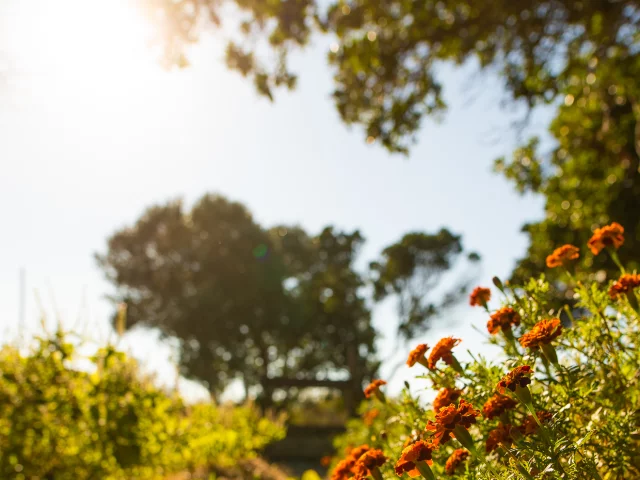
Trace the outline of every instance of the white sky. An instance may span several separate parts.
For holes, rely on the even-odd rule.
[[[256,95],[250,83],[225,69],[222,59],[222,39],[209,37],[193,50],[193,67],[183,71],[164,72],[156,63],[145,42],[143,22],[124,0],[0,0],[0,69],[5,69],[0,84],[0,213],[3,223],[0,256],[0,339],[7,342],[15,338],[19,307],[19,270],[27,269],[27,327],[33,331],[39,324],[38,293],[51,325],[58,315],[67,326],[79,325],[90,337],[107,338],[110,306],[102,297],[110,291],[91,255],[106,248],[106,238],[115,230],[134,221],[148,205],[180,196],[191,202],[206,192],[218,192],[245,203],[262,224],[297,223],[313,232],[330,223],[346,229],[359,228],[368,240],[362,259],[371,259],[380,249],[410,230],[434,231],[444,226],[463,234],[465,246],[483,255],[483,284],[488,285],[493,274],[506,277],[527,246],[520,225],[542,216],[542,200],[517,196],[508,182],[491,172],[493,159],[509,154],[518,140],[510,122],[520,117],[499,107],[503,94],[496,77],[478,74],[471,66],[461,70],[441,69],[450,110],[441,124],[426,121],[409,158],[388,155],[379,145],[366,145],[360,131],[343,126],[331,102],[331,74],[325,64],[326,39],[320,39],[293,63],[301,74],[298,88],[294,93],[279,92],[274,105]],[[465,306],[421,339],[432,344],[444,335],[455,334],[465,340],[459,349],[485,350],[471,324],[484,328],[486,315]],[[167,348],[159,346],[153,334],[138,334],[127,342],[133,353],[166,381],[173,381]],[[375,325],[389,338],[396,324],[391,305],[375,309]],[[535,114],[529,131],[544,132],[549,112]],[[411,374],[403,369],[390,388],[396,388]],[[381,356],[389,356],[391,344],[381,339]]]

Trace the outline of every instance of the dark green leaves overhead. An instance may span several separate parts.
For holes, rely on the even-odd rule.
[[[290,51],[307,46],[313,32],[328,34],[334,41],[327,58],[334,73],[334,97],[337,108],[344,122],[362,125],[367,138],[379,140],[389,151],[406,153],[423,117],[441,112],[446,108],[437,74],[438,62],[460,63],[475,58],[481,68],[497,70],[503,78],[505,87],[514,99],[521,99],[531,106],[556,100],[569,83],[575,63],[587,58],[619,55],[621,50],[636,54],[638,45],[637,33],[640,11],[636,2],[631,0],[578,0],[570,2],[558,0],[337,0],[327,2],[310,0],[145,0],[163,28],[163,37],[169,59],[182,54],[180,48],[194,40],[202,29],[219,23],[222,6],[228,3],[237,14],[224,16],[232,39],[227,50],[227,64],[252,79],[259,92],[272,98],[274,89],[280,86],[293,88],[296,76],[290,71],[287,59]]]

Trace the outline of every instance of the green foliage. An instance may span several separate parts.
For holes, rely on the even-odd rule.
[[[241,459],[249,458],[268,443],[283,437],[284,431],[280,423],[260,417],[253,407],[217,407],[211,404],[185,405],[178,396],[165,393],[140,374],[137,364],[113,346],[104,347],[89,359],[79,356],[73,343],[61,332],[50,338],[41,338],[29,352],[10,346],[2,347],[0,354],[0,477],[18,479],[76,480],[137,478],[144,479],[159,479],[171,473],[203,467],[232,465]],[[83,371],[73,367],[82,363]]]
[[[462,63],[471,58],[476,59],[481,68],[497,70],[505,81],[505,86],[513,98],[523,100],[529,105],[552,102],[564,91],[580,62],[596,57],[600,62],[613,58],[616,65],[635,63],[637,57],[639,13],[637,3],[631,0],[578,1],[542,0],[457,0],[435,1],[392,0],[381,2],[366,0],[336,0],[325,2],[309,0],[264,1],[232,0],[242,21],[227,50],[227,65],[252,79],[260,93],[272,98],[274,89],[280,86],[293,88],[296,76],[289,71],[287,59],[290,50],[307,46],[313,32],[329,34],[338,41],[327,57],[334,72],[336,106],[344,122],[363,125],[367,137],[377,138],[390,151],[405,152],[423,117],[440,113],[446,108],[436,68],[440,62]],[[148,2],[152,11],[168,25],[162,26],[168,59],[180,58],[186,45],[197,39],[200,27],[212,23],[201,20],[211,17],[219,23],[218,13],[223,2],[208,0],[200,2],[165,0]]]
[[[418,439],[433,441],[433,433],[425,430],[426,422],[437,418],[430,404],[435,392],[442,387],[461,389],[461,397],[480,411],[496,390],[497,384],[505,374],[517,366],[530,365],[535,370],[529,390],[533,401],[528,405],[507,389],[505,393],[517,401],[516,406],[491,419],[482,414],[469,429],[476,451],[454,477],[470,479],[594,479],[637,478],[640,474],[639,414],[640,388],[638,377],[640,330],[640,277],[635,277],[635,291],[612,297],[608,291],[612,282],[605,286],[595,282],[585,283],[570,279],[577,309],[557,308],[553,288],[543,276],[528,280],[524,285],[504,290],[500,303],[517,311],[522,321],[510,331],[503,331],[489,337],[489,342],[501,348],[502,354],[492,362],[475,356],[459,371],[443,363],[435,370],[426,369],[418,363],[413,367],[418,375],[397,398],[371,399],[360,407],[366,421],[355,419],[349,422],[347,433],[334,442],[340,457],[347,448],[363,444],[383,450],[389,460],[381,469],[384,478],[396,477],[392,467],[407,444]],[[514,339],[532,330],[537,323],[554,317],[564,318],[561,334],[541,348],[525,348]],[[455,438],[438,445],[434,452],[432,469],[437,478],[444,478],[444,466],[453,450],[464,445]],[[500,423],[512,426],[512,437],[492,452],[487,452],[485,446],[490,433]],[[531,416],[532,411],[549,413],[552,418],[542,428],[532,423],[533,430],[519,430]],[[378,410],[378,416],[365,415],[372,409]]]
[[[205,195],[187,212],[179,201],[149,208],[134,225],[115,232],[109,240],[107,253],[97,256],[100,265],[116,288],[115,301],[127,303],[128,326],[141,325],[158,328],[165,334],[181,341],[180,361],[183,373],[206,384],[213,393],[221,392],[234,377],[243,381],[247,393],[259,394],[266,405],[270,404],[272,393],[267,377],[283,377],[312,380],[331,372],[348,373],[354,384],[356,395],[361,395],[360,384],[377,370],[369,293],[370,280],[367,274],[354,268],[358,254],[365,240],[358,231],[346,232],[327,226],[317,235],[310,235],[301,228],[282,225],[267,229],[256,223],[244,206],[216,195]],[[401,297],[407,292],[421,302],[464,254],[460,237],[443,230],[437,234],[414,233],[386,249],[371,275],[376,278],[377,301],[390,294]],[[412,313],[412,319],[402,320],[412,328],[419,324],[424,327],[429,320],[459,299],[459,285],[448,303],[430,305]],[[399,251],[407,252],[400,278],[391,271]],[[410,338],[412,330],[401,325],[401,331]],[[290,401],[298,394],[290,389],[286,392]]]
[[[530,140],[514,152],[512,160],[499,159],[496,165],[520,192],[531,191],[545,196],[545,219],[523,227],[532,243],[513,274],[513,281],[521,282],[542,269],[549,250],[566,243],[581,244],[595,225],[609,223],[615,216],[628,230],[626,250],[631,267],[640,265],[640,238],[640,180],[640,86],[640,10],[635,0],[519,0],[396,0],[382,1],[362,0],[250,2],[235,0],[248,26],[234,42],[258,47],[235,47],[229,51],[229,66],[248,76],[255,75],[259,91],[272,96],[271,91],[288,75],[285,60],[290,49],[305,46],[314,30],[328,34],[336,41],[328,55],[335,84],[333,97],[344,123],[361,125],[367,139],[376,139],[391,152],[407,152],[424,116],[441,114],[446,109],[437,67],[444,62],[460,64],[474,58],[481,70],[498,72],[511,99],[533,107],[544,104],[557,105],[557,114],[549,128],[555,144],[548,153],[540,150],[538,139]],[[192,2],[177,2],[155,3],[156,8],[169,9],[167,17],[188,26],[189,34],[194,34],[205,5],[217,11],[218,1],[205,1],[184,24],[184,12]],[[616,272],[613,263],[601,258],[592,266],[586,257],[583,264],[592,279],[601,270],[600,279]],[[260,42],[254,41],[261,36],[278,39],[269,45],[278,52],[276,66],[265,67]],[[573,294],[562,287],[563,277],[554,272],[551,277],[559,297],[569,298]],[[167,35],[168,46],[184,45],[198,36]],[[252,61],[241,61],[244,54]]]
[[[541,152],[537,140],[516,151],[510,163],[498,162],[497,167],[511,180],[521,192],[530,191],[543,195],[546,199],[544,220],[523,227],[532,241],[524,258],[518,264],[513,276],[514,282],[521,282],[544,267],[546,257],[552,249],[564,244],[584,244],[595,227],[611,222],[614,218],[626,228],[626,241],[620,252],[627,259],[629,268],[640,268],[640,218],[637,213],[640,209],[640,103],[640,90],[637,79],[640,74],[640,57],[623,48],[618,47],[586,54],[573,62],[563,82],[564,101],[549,129],[557,145],[547,154]],[[582,258],[578,277],[592,282],[597,277],[601,282],[616,276],[616,265],[606,256],[594,257],[587,255]],[[550,278],[561,295],[569,299],[573,293],[562,286],[568,278],[560,271],[550,272]]]

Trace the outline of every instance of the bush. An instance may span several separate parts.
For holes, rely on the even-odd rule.
[[[406,472],[428,478],[445,476],[472,479],[623,479],[640,478],[640,348],[640,321],[638,302],[639,275],[625,273],[615,251],[624,240],[621,226],[614,224],[597,230],[589,244],[593,255],[605,250],[622,270],[621,278],[606,285],[576,281],[571,265],[579,253],[577,247],[565,246],[555,251],[547,260],[550,267],[566,269],[566,283],[553,286],[573,291],[576,303],[559,311],[551,308],[550,286],[543,276],[519,287],[505,286],[497,279],[493,280],[503,299],[501,309],[491,311],[486,302],[491,292],[486,289],[475,289],[470,302],[487,310],[489,341],[501,347],[503,353],[493,362],[473,356],[471,362],[461,364],[454,356],[457,339],[443,338],[427,355],[425,346],[416,347],[408,361],[421,374],[395,398],[385,398],[380,384],[373,384],[367,391],[370,397],[361,410],[364,418],[350,421],[347,433],[334,442],[338,451],[347,451],[346,457],[334,461],[333,480],[402,475]],[[438,393],[430,405],[421,400],[416,393],[425,388]],[[383,464],[379,458],[381,452],[388,458]]]
[[[38,340],[36,348],[24,356],[16,347],[4,346],[0,353],[0,478],[66,480],[135,478],[140,479],[160,478],[169,473],[209,466],[227,466],[243,458],[247,458],[271,441],[281,438],[284,433],[281,423],[262,418],[251,406],[228,408],[205,404],[187,405],[176,395],[167,394],[141,375],[136,362],[112,346],[101,349],[92,358],[82,359],[64,335],[60,333],[51,338]],[[78,360],[90,361],[89,372],[72,368]]]

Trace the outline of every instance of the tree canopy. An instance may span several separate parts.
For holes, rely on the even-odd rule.
[[[635,0],[524,0],[520,1],[492,0],[335,0],[324,2],[312,0],[232,1],[241,17],[227,47],[227,65],[253,80],[259,92],[271,98],[277,86],[295,87],[295,75],[288,66],[287,57],[292,50],[306,47],[314,33],[326,34],[334,40],[326,56],[334,79],[333,99],[344,123],[362,126],[368,141],[377,141],[391,152],[407,153],[425,116],[442,114],[447,108],[437,68],[444,63],[461,64],[473,59],[481,71],[495,72],[502,78],[507,97],[530,108],[543,104],[558,108],[549,130],[555,144],[544,152],[538,139],[532,139],[514,152],[512,160],[499,159],[495,166],[522,192],[532,192],[545,196],[545,220],[524,226],[532,244],[513,274],[518,282],[544,268],[544,259],[551,249],[565,243],[582,244],[590,229],[614,220],[625,225],[627,242],[623,252],[635,267],[639,265],[640,219],[640,184],[638,180],[640,151],[640,93],[638,83],[640,64],[640,7]],[[179,1],[159,0],[153,4],[154,12],[164,11],[167,56],[176,59],[209,23],[200,21],[206,13],[218,24],[223,1]],[[611,272],[614,264],[608,259],[585,256],[581,267],[599,266],[589,272]],[[231,31],[236,24],[228,22]]]
[[[376,264],[375,289],[372,285],[373,273],[356,269],[355,263],[364,239],[358,231],[340,231],[328,225],[317,235],[309,234],[299,227],[279,225],[269,228],[258,225],[244,206],[216,195],[205,195],[187,210],[181,201],[152,206],[131,226],[117,231],[109,238],[107,252],[96,256],[99,264],[116,289],[113,301],[127,303],[128,327],[139,325],[158,328],[166,335],[179,339],[181,344],[180,363],[184,374],[205,383],[212,393],[220,392],[234,379],[242,380],[248,393],[267,395],[265,378],[319,379],[349,377],[358,385],[373,375],[379,366],[375,348],[375,331],[371,322],[371,303],[388,295],[401,295],[410,284],[410,295],[420,299],[427,298],[436,280],[445,276],[464,253],[460,237],[443,229],[437,234],[415,233],[388,247]],[[425,330],[432,319],[451,304],[436,304],[415,311],[399,322],[399,330],[406,339]],[[453,280],[449,300],[462,298],[462,284]],[[398,256],[397,252],[409,252],[409,256],[402,259],[402,270],[397,270]],[[420,287],[414,276],[431,280]]]
[[[184,62],[184,47],[197,39],[200,31],[208,25],[220,25],[222,5],[229,3],[237,7],[230,29],[237,27],[227,47],[227,65],[253,80],[259,92],[271,97],[274,89],[281,86],[294,87],[296,75],[288,68],[287,57],[292,50],[307,46],[314,32],[326,33],[337,40],[327,57],[334,74],[334,99],[343,121],[364,126],[367,137],[378,139],[388,150],[405,152],[423,117],[446,108],[436,66],[442,62],[462,63],[474,57],[482,69],[495,69],[503,76],[507,90],[516,99],[523,99],[530,105],[553,102],[571,82],[576,72],[576,64],[594,57],[603,62],[615,62],[636,54],[640,11],[634,0],[525,0],[517,2],[497,0],[336,0],[328,2],[309,0],[279,0],[270,2],[245,0],[222,1],[218,0],[156,0],[150,2],[151,11],[160,19],[167,59],[179,63]]]

